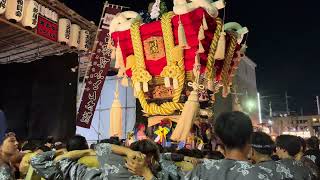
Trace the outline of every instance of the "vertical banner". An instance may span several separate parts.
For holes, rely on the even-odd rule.
[[[110,55],[112,50],[107,48],[108,44],[109,37],[109,26],[111,21],[117,13],[121,12],[123,7],[116,5],[109,4],[106,2],[97,32],[97,34],[92,52],[91,59],[91,66],[85,78],[85,87],[83,92],[81,101],[77,116],[77,126],[85,128],[90,128],[92,120],[103,86],[110,64],[111,59]]]

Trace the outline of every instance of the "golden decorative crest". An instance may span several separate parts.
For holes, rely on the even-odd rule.
[[[154,60],[154,61],[159,59],[165,57],[165,51],[164,46],[163,37],[159,36],[154,36],[147,39],[143,42],[144,46],[144,49],[147,61],[148,60]]]
[[[173,96],[173,88],[167,88],[163,85],[158,85],[160,86],[155,86],[154,90],[153,88],[152,97],[155,99],[161,99],[172,98]]]

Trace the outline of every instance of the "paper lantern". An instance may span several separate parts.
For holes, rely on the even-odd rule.
[[[24,7],[25,3],[24,0],[11,0],[7,2],[7,6],[5,14],[5,16],[9,21],[14,23],[19,22],[22,20],[23,16]]]
[[[81,30],[80,32],[80,36],[78,49],[81,51],[88,51],[89,48],[90,34],[88,30]]]
[[[5,12],[7,5],[7,0],[0,0],[0,14],[3,14]]]
[[[21,20],[22,25],[28,29],[32,29],[36,27],[37,25],[38,16],[39,10],[39,4],[34,0],[26,0],[25,3],[24,11],[24,15],[22,21]]]
[[[79,45],[79,39],[80,29],[81,29],[79,25],[75,24],[72,24],[71,27],[70,32],[70,36],[68,44],[71,48],[77,48]]]
[[[70,36],[71,22],[70,20],[65,18],[62,18],[60,19],[59,20],[58,38],[58,42],[59,42],[63,44],[68,44]]]

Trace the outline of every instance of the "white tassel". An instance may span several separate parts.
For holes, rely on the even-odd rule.
[[[117,48],[113,47],[112,48],[111,56],[110,56],[112,61],[116,61],[116,49]]]
[[[194,68],[200,64],[200,57],[198,53],[196,53],[195,58],[195,62],[193,70],[193,73],[196,77],[196,73],[197,75],[198,73],[197,70],[198,72],[197,68]]]
[[[148,83],[147,82],[143,82],[143,90],[144,92],[148,92]]]
[[[179,88],[178,79],[174,78],[173,81],[173,87],[174,89],[178,89]]]
[[[225,57],[226,40],[225,36],[226,34],[225,32],[221,32],[220,38],[219,39],[218,46],[216,52],[214,56],[214,59],[219,60],[223,60]]]
[[[187,42],[185,31],[182,23],[180,19],[179,21],[178,32],[179,46],[185,49],[189,49],[190,48]]]
[[[201,25],[199,29],[198,38],[198,40],[204,40],[205,38],[204,27]]]
[[[200,40],[199,41],[198,53],[204,53],[205,51],[203,46]]]
[[[127,76],[125,74],[121,81],[121,85],[124,87],[128,87],[129,85],[129,81]]]
[[[202,40],[206,39],[205,38],[204,29],[205,28],[201,25],[199,29],[198,38],[199,42],[198,53],[204,53],[205,51],[201,41]]]
[[[115,68],[121,68],[124,63],[123,62],[123,58],[122,51],[118,40],[116,51],[116,59]]]
[[[199,55],[197,54],[196,53],[194,66],[193,71],[193,72],[195,76],[195,82],[191,83],[193,90],[190,94],[187,101],[184,105],[184,106],[183,110],[176,127],[172,134],[171,139],[175,141],[185,141],[189,134],[193,123],[199,112],[200,107],[199,100],[198,88],[200,87],[199,84],[200,67],[199,69],[200,62]]]
[[[165,87],[168,88],[171,86],[170,83],[170,78],[169,77],[165,77],[164,79]]]
[[[120,138],[122,137],[122,106],[119,99],[118,82],[117,80],[116,86],[116,90],[114,94],[114,98],[110,111],[110,127],[109,132],[110,136],[116,136]]]
[[[203,14],[202,25],[204,30],[208,30],[208,29],[207,20],[206,22],[205,14]]]
[[[179,118],[178,124],[172,134],[171,139],[175,141],[185,141],[189,133],[193,123],[197,116],[199,111],[200,107],[198,96],[198,92],[195,90],[193,91],[192,91],[188,98],[188,100],[185,104],[181,115]]]

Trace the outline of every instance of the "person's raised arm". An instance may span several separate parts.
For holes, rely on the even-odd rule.
[[[73,160],[76,160],[81,158],[82,157],[90,155],[94,153],[94,151],[90,149],[86,149],[88,150],[78,150],[70,151],[59,156],[58,156],[53,160],[58,161],[59,161],[65,158],[69,158]]]
[[[143,154],[141,152],[135,151],[132,150],[126,147],[107,143],[101,143],[97,145],[95,149],[96,151],[97,156],[100,162],[100,164],[105,164],[108,160],[110,158],[110,154],[112,153],[117,155],[124,156],[128,157],[130,159],[143,158]]]
[[[31,159],[30,163],[32,167],[36,170],[37,174],[38,174],[46,179],[63,179],[59,169],[57,167],[55,162],[54,161],[54,157],[56,156],[56,152],[54,151],[47,151],[49,152],[44,152],[39,154],[32,158]]]
[[[145,177],[143,178],[146,180],[153,180],[157,178],[152,174],[152,172],[146,163],[145,158],[141,159],[127,159],[126,167],[127,167],[130,172],[139,176]]]

